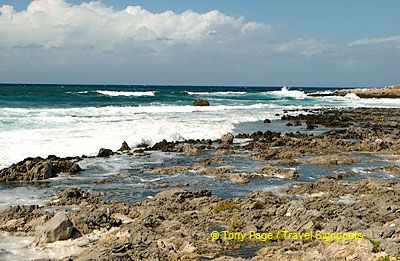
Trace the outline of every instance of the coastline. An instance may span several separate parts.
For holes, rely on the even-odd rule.
[[[32,206],[10,207],[0,213],[1,230],[4,235],[23,237],[31,236],[36,244],[29,246],[48,258],[43,250],[69,243],[72,250],[63,257],[71,257],[75,260],[100,259],[124,259],[134,256],[149,260],[160,259],[211,259],[228,260],[244,258],[253,260],[305,258],[326,259],[341,259],[350,256],[354,259],[379,258],[396,258],[399,252],[400,210],[397,204],[399,192],[399,157],[400,145],[398,138],[400,130],[400,109],[357,108],[353,109],[324,109],[302,112],[288,110],[281,118],[281,123],[298,130],[288,133],[266,131],[249,134],[225,135],[217,140],[196,140],[176,142],[163,141],[147,148],[127,149],[119,154],[128,156],[158,151],[187,155],[198,160],[188,164],[178,164],[150,169],[155,177],[195,173],[231,182],[233,188],[242,186],[254,180],[274,179],[291,181],[274,192],[250,192],[242,197],[221,198],[208,190],[187,190],[185,183],[159,187],[160,192],[153,197],[133,203],[105,200],[104,196],[86,192],[77,188],[67,188],[56,197],[47,200],[46,206]],[[280,238],[266,242],[229,240],[211,240],[210,233],[215,230],[220,231],[264,232],[282,230],[302,233],[307,231],[346,232],[358,231],[365,236],[360,240],[288,240]],[[33,180],[45,179],[61,173],[79,176],[79,158],[60,159],[54,157],[49,159],[40,159],[31,166],[25,162],[15,165],[8,177],[18,177]],[[69,227],[78,230],[81,236],[64,241],[48,242],[49,232],[43,234],[42,224],[48,224],[55,214],[65,212]],[[239,171],[225,158],[234,155],[241,155],[245,150],[250,160],[264,160],[257,170],[250,173]],[[302,171],[313,165],[329,171],[330,175],[318,176],[307,182]],[[99,157],[109,157],[117,152],[103,150]],[[356,163],[364,167],[361,172],[353,167]],[[49,173],[48,169],[52,169],[51,175],[40,175]],[[205,152],[207,157],[199,158]]]
[[[316,97],[339,96],[344,96],[352,94],[357,95],[357,97],[362,98],[377,98],[379,99],[383,98],[394,99],[400,98],[400,86],[399,84],[396,84],[388,86],[381,88],[362,88],[342,89],[338,89],[328,93],[313,93],[308,95]]]

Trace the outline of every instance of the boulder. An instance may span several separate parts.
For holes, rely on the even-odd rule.
[[[80,236],[80,233],[74,227],[72,223],[68,218],[64,212],[59,212],[52,218],[48,221],[37,231],[36,240],[37,243],[50,243],[61,240],[66,240],[71,238]]]
[[[193,103],[193,106],[210,106],[210,104],[208,100],[201,99],[197,99],[199,100],[195,100]]]
[[[131,149],[127,143],[128,142],[124,141],[121,146],[120,149],[117,150],[122,152],[124,151],[128,151],[131,150]]]
[[[271,123],[271,120],[270,119],[266,119],[265,118],[264,123]]]
[[[98,155],[96,156],[99,157],[109,157],[115,154],[114,153],[113,151],[109,149],[101,148],[99,151]]]

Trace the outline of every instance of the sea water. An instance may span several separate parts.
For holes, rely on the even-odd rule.
[[[12,85],[2,84],[0,88],[0,169],[29,157],[54,155],[65,156],[96,155],[100,148],[118,149],[124,140],[132,147],[144,142],[150,145],[165,139],[170,141],[188,139],[216,139],[229,132],[237,133],[244,132],[250,133],[258,130],[291,131],[291,127],[287,127],[279,121],[275,121],[271,124],[262,124],[263,119],[280,119],[284,110],[297,109],[355,107],[396,107],[400,104],[398,99],[361,99],[353,94],[343,97],[313,97],[306,95],[311,92],[328,92],[329,88],[245,87],[145,86],[83,85]],[[94,158],[85,160],[79,163],[84,169],[83,174],[72,176],[62,176],[33,185],[21,183],[13,184],[0,184],[1,199],[0,208],[15,204],[41,204],[41,200],[68,186],[79,186],[90,191],[103,192],[105,197],[129,201],[141,200],[162,190],[162,186],[173,186],[177,183],[186,184],[188,189],[212,188],[214,194],[224,197],[242,196],[251,191],[258,190],[274,190],[290,183],[276,178],[257,179],[240,186],[234,186],[231,182],[214,177],[191,173],[186,173],[175,175],[154,175],[148,169],[153,167],[196,164],[200,158],[209,156],[206,151],[204,155],[193,157],[170,153],[155,152],[144,156],[115,156],[108,159]],[[250,173],[262,167],[263,161],[252,161],[245,153],[226,157],[227,166],[242,173]],[[323,175],[330,174],[332,170],[303,165],[298,167],[301,181],[311,181]],[[196,107],[191,104],[197,99],[206,99],[210,101],[211,107]],[[293,127],[293,132],[302,128]]]

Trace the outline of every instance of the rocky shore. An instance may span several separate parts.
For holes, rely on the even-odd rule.
[[[154,167],[148,170],[156,176],[195,173],[230,181],[238,187],[255,179],[281,178],[290,181],[290,185],[281,187],[277,192],[254,191],[243,197],[221,198],[205,188],[193,191],[181,188],[167,188],[158,194],[136,203],[105,200],[102,194],[90,193],[77,187],[70,187],[47,201],[45,206],[14,206],[6,209],[0,213],[0,236],[31,237],[30,248],[41,251],[69,246],[70,251],[63,252],[55,259],[76,260],[294,260],[397,260],[400,255],[400,184],[396,178],[400,177],[400,109],[349,108],[302,111],[286,111],[281,117],[281,122],[298,129],[293,132],[275,132],[271,131],[225,135],[217,140],[190,140],[174,142],[163,141],[151,146],[144,144],[137,148],[131,148],[125,142],[118,152],[106,149],[100,150],[98,157],[109,157],[116,154],[133,155],[150,153],[154,151],[172,152],[195,157],[206,153],[211,156],[200,158],[197,163]],[[0,180],[9,182],[44,180],[63,173],[79,175],[81,158],[59,158],[50,155],[47,159],[30,158],[0,171]],[[245,173],[227,165],[225,156],[238,154],[248,152],[248,159],[263,162],[258,169]],[[299,166],[315,166],[326,169],[329,174],[307,182],[300,181]],[[312,238],[297,238],[278,235],[279,231],[287,231],[294,234],[314,233]],[[353,167],[344,172],[338,169],[355,164],[365,164],[362,176]],[[267,240],[260,237],[249,238],[250,234],[271,232],[275,235]],[[337,238],[344,233],[356,233],[363,236],[347,240]],[[224,237],[224,231],[244,233],[245,237]],[[368,167],[373,160],[384,162],[378,167]],[[386,174],[388,178],[377,178],[370,173]],[[315,238],[316,233],[325,233],[322,238]]]
[[[366,88],[348,89],[336,90],[330,93],[320,93],[308,94],[311,96],[345,96],[350,94],[354,94],[361,98],[400,98],[400,84],[395,84],[397,85],[393,85],[382,88]]]

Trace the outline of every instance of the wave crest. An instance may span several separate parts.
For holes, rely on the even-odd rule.
[[[101,90],[97,90],[96,92],[103,95],[115,97],[118,96],[134,96],[138,97],[143,96],[155,96],[155,91],[110,91],[104,90],[106,91]]]
[[[199,95],[216,96],[234,95],[243,95],[247,93],[243,91],[234,91],[216,92],[192,92],[186,91],[187,94],[192,95]]]
[[[293,98],[302,99],[306,98],[307,96],[303,91],[293,90],[289,90],[288,87],[284,86],[281,90],[277,91],[268,92],[268,94],[274,95],[276,96]]]

